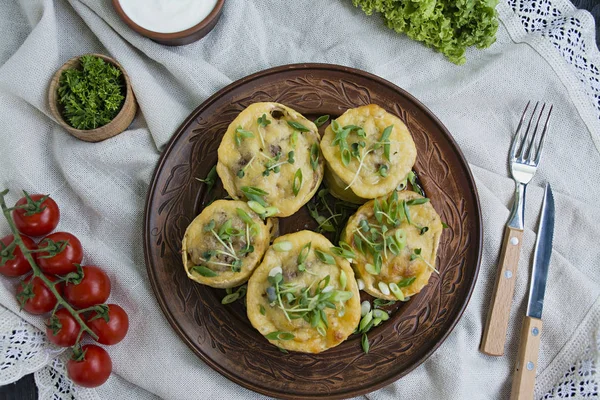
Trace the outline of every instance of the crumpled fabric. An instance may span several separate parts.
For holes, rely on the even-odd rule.
[[[346,0],[315,2],[268,0],[226,0],[221,19],[213,31],[201,41],[182,47],[165,47],[136,34],[119,19],[108,0],[24,0],[0,3],[0,187],[10,189],[9,203],[18,200],[21,190],[51,194],[62,209],[59,229],[75,233],[83,244],[86,263],[102,266],[111,277],[113,288],[109,302],[119,303],[130,314],[130,332],[123,342],[109,349],[115,371],[107,384],[95,389],[100,398],[131,398],[202,399],[263,398],[221,376],[193,354],[168,325],[150,287],[143,258],[143,220],[146,191],[162,148],[190,112],[216,91],[239,78],[273,66],[301,62],[335,63],[362,69],[387,79],[416,96],[439,117],[457,141],[470,165],[478,187],[484,223],[484,248],[479,278],[466,312],[450,336],[426,362],[392,385],[366,396],[371,399],[417,398],[422,399],[508,399],[522,317],[525,313],[529,271],[544,184],[552,183],[557,211],[554,245],[544,308],[544,327],[539,358],[537,396],[550,388],[541,378],[560,352],[568,350],[585,317],[597,312],[600,289],[600,226],[597,222],[600,193],[599,123],[592,106],[573,99],[578,79],[562,72],[536,47],[509,28],[513,14],[505,3],[498,5],[502,21],[495,44],[485,50],[468,50],[466,66],[457,66],[446,61],[443,56],[386,28],[378,16],[367,16]],[[506,160],[509,144],[524,106],[529,99],[550,102],[555,106],[541,166],[528,188],[524,238],[505,356],[489,357],[478,350],[515,183],[509,178]],[[52,119],[47,102],[48,83],[56,70],[70,57],[96,51],[116,58],[129,74],[140,109],[134,123],[123,134],[99,143],[85,143],[71,136]],[[0,278],[0,304],[42,329],[43,319],[21,312],[13,295],[18,280]],[[8,225],[0,221],[0,235],[8,234]]]

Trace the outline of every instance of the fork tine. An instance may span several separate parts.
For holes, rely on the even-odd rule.
[[[531,151],[536,141],[536,137],[539,125],[540,120],[543,115],[546,104],[544,103],[543,103],[541,108],[540,113],[537,119],[531,140],[530,139],[529,144],[523,158],[526,162],[531,162]]]
[[[535,106],[532,112],[531,116],[527,125],[527,128],[520,144],[517,153],[517,157],[518,159],[522,159],[525,148],[525,144],[527,143],[528,138],[532,122],[536,112],[539,105],[539,101],[537,101]]]
[[[553,105],[550,105],[550,108],[543,129],[541,136],[540,143],[536,153],[535,163],[536,167],[539,163],[541,156],[545,139],[550,118],[553,109]]]
[[[515,156],[516,144],[517,143],[520,136],[520,132],[523,121],[528,108],[530,105],[531,101],[528,101],[528,102],[524,110],[521,118],[519,122],[511,143],[511,146],[509,152],[509,158],[514,160]]]

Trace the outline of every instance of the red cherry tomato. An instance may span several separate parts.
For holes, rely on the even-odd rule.
[[[0,239],[3,245],[0,245],[0,274],[11,277],[20,276],[31,271],[31,267],[24,255],[20,247],[16,246],[12,252],[7,251],[2,249],[11,244],[14,238],[12,234]],[[33,240],[26,236],[22,235],[21,238],[27,248],[33,250],[37,248],[37,246]],[[36,253],[32,253],[32,257],[36,258]]]
[[[68,302],[75,307],[82,309],[106,302],[110,294],[111,289],[111,285],[109,277],[103,270],[96,266],[82,266],[83,277],[78,284],[67,282],[65,286],[65,297]]]
[[[56,202],[51,198],[38,193],[33,195],[25,196],[17,201],[16,206],[21,206],[25,205],[28,207],[19,209],[13,210],[12,215],[17,228],[22,233],[31,236],[41,236],[46,235],[53,231],[58,224],[60,217],[60,212]],[[44,197],[47,197],[44,201],[39,201]]]
[[[98,336],[97,342],[106,345],[113,345],[120,342],[126,335],[129,327],[128,315],[121,307],[115,304],[108,304],[108,323],[103,317],[92,319],[98,316],[95,311],[86,322],[93,332],[97,334]]]
[[[59,310],[55,313],[53,318],[50,318],[46,325],[47,327],[46,331],[49,341],[61,347],[69,347],[74,346],[80,331],[80,325],[71,314],[70,312],[63,308]]]
[[[30,276],[21,282],[17,289],[17,297],[22,306],[23,309],[32,314],[44,314],[51,311],[55,306],[57,302],[56,298],[42,280],[38,277],[32,278],[34,276]],[[57,280],[53,276],[46,277],[52,281]],[[61,289],[60,286],[56,286],[60,293]]]
[[[77,270],[76,264],[80,264],[83,258],[83,250],[80,241],[72,234],[65,232],[56,232],[47,236],[40,241],[38,245],[39,249],[49,246],[55,247],[49,252],[42,252],[38,253],[38,265],[42,271],[48,274],[63,275]]]
[[[68,375],[74,383],[80,386],[91,388],[102,385],[110,376],[112,369],[112,362],[108,353],[102,348],[96,345],[85,345],[81,348],[84,353],[83,360],[79,361],[72,359],[68,360],[67,369]]]

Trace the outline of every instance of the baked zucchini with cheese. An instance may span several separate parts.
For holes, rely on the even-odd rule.
[[[394,191],[390,196],[371,200],[360,207],[354,215],[350,217],[342,234],[342,240],[350,246],[355,253],[352,264],[358,278],[365,282],[365,291],[375,297],[388,300],[405,300],[417,293],[427,284],[432,273],[435,269],[436,256],[443,227],[440,217],[428,199],[412,191]]]
[[[261,260],[269,244],[270,238],[270,219],[265,223],[244,201],[217,200],[203,210],[192,222],[187,228],[182,241],[182,255],[184,267],[189,278],[202,284],[217,288],[231,288],[246,282]]]
[[[354,274],[348,261],[340,255],[340,249],[334,248],[330,241],[321,235],[310,231],[302,231],[278,237],[267,251],[263,260],[248,282],[247,301],[247,313],[252,325],[274,345],[289,350],[310,353],[318,353],[337,345],[346,339],[356,328],[360,319],[360,298]]]
[[[348,110],[327,127],[320,145],[327,164],[326,182],[332,194],[343,200],[360,204],[370,199],[384,196],[392,192],[405,179],[415,163],[417,151],[413,140],[407,127],[399,118],[376,105],[372,104]]]
[[[319,136],[317,128],[313,123],[294,110],[279,103],[262,102],[252,104],[242,111],[229,126],[218,148],[218,156],[217,171],[228,194],[235,199],[246,199],[252,201],[251,207],[264,216],[284,217],[292,215],[304,205],[315,193],[323,179],[324,161],[319,149]]]

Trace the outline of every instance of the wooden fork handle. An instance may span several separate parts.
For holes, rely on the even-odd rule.
[[[491,301],[486,323],[484,329],[483,337],[480,346],[480,351],[486,354],[494,356],[503,356],[507,330],[513,298],[522,243],[523,231],[515,228],[511,228],[507,226],[505,230],[499,265],[497,270],[495,286],[491,297]]]
[[[538,358],[542,326],[542,320],[535,318],[526,316],[523,323],[518,354],[514,372],[511,395],[510,400],[533,400],[536,373]]]

